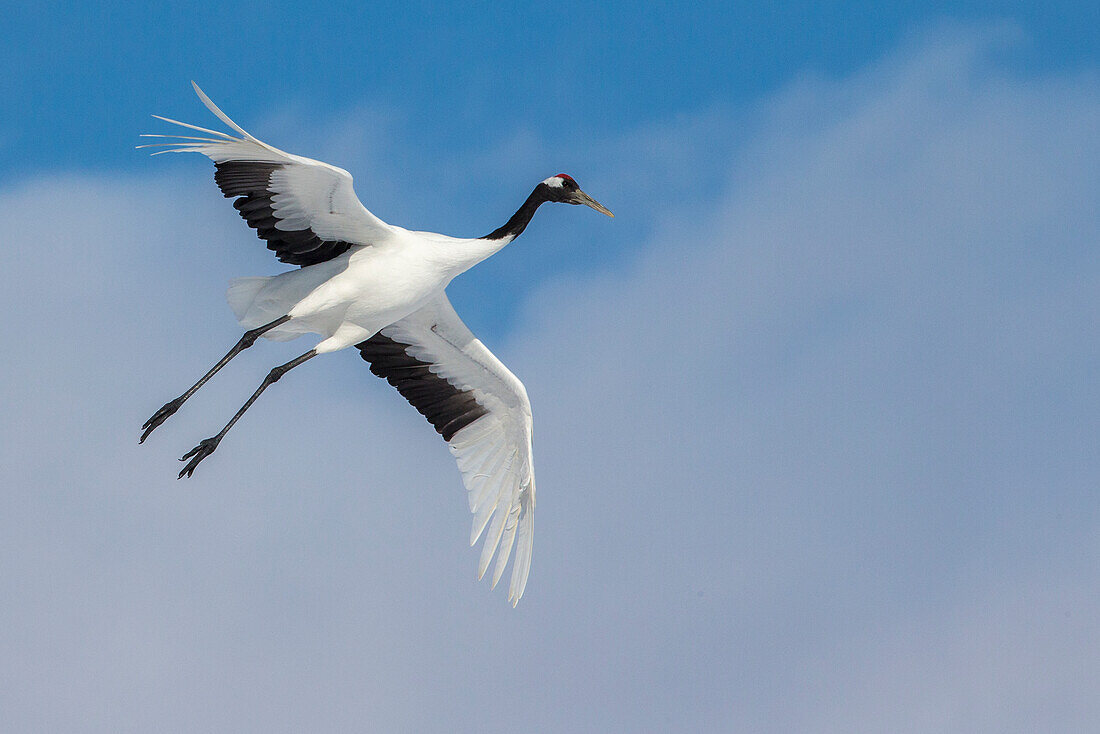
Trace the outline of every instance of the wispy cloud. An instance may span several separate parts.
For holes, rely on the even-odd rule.
[[[752,110],[714,113],[608,143],[616,153],[593,171],[624,194],[626,210],[649,211],[651,232],[622,266],[562,275],[530,292],[511,338],[489,344],[526,382],[535,407],[540,500],[533,578],[517,611],[473,582],[474,552],[460,552],[468,525],[459,476],[429,427],[350,353],[322,361],[273,389],[190,483],[175,482],[171,459],[219,424],[291,345],[264,344],[243,357],[139,451],[136,427],[236,338],[220,285],[240,271],[241,226],[215,195],[193,194],[193,182],[88,177],[38,180],[0,193],[5,223],[5,343],[0,526],[0,708],[14,728],[80,731],[167,730],[383,730],[1022,731],[1078,729],[1097,719],[1096,598],[1098,452],[1098,353],[1100,90],[1096,76],[1018,77],[997,63],[999,31],[940,34],[848,79],[806,78]],[[648,148],[678,174],[715,149],[708,206],[668,206],[639,175]]]

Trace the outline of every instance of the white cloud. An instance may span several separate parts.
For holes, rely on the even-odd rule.
[[[189,483],[175,482],[171,459],[224,420],[268,368],[302,346],[263,344],[240,359],[139,450],[136,429],[149,413],[197,375],[236,337],[220,288],[241,270],[241,226],[214,193],[194,194],[194,181],[70,178],[33,181],[0,193],[8,233],[2,301],[6,320],[0,550],[0,710],[16,729],[87,731],[506,730],[1021,731],[1081,729],[1100,715],[1089,694],[1100,684],[1094,578],[1100,517],[1092,496],[1100,476],[1096,342],[1100,97],[1096,76],[1015,78],[995,63],[985,36],[971,32],[926,42],[848,80],[805,79],[747,114],[726,134],[707,112],[679,127],[626,137],[597,171],[656,227],[631,263],[542,285],[529,297],[512,341],[493,346],[526,382],[535,405],[540,496],[535,565],[527,595],[517,611],[472,582],[476,553],[462,549],[468,522],[457,472],[427,426],[349,353],[318,362],[272,389]],[[709,211],[635,185],[646,150],[661,150],[663,178],[688,175],[710,135],[744,133],[728,171]]]

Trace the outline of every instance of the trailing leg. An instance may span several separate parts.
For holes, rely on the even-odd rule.
[[[195,384],[179,397],[165,404],[142,426],[143,432],[138,443],[143,443],[150,434],[154,430],[179,409],[185,401],[200,388],[232,359],[244,350],[252,346],[259,337],[268,331],[288,321],[291,317],[287,315],[276,320],[246,332],[227,354]]]
[[[179,460],[188,462],[180,472],[178,478],[185,476],[190,477],[200,462],[215,451],[222,438],[257,399],[267,387],[277,381],[287,372],[317,355],[317,351],[312,349],[289,362],[272,369],[254,393],[229,421],[218,434],[213,437],[205,439]]]

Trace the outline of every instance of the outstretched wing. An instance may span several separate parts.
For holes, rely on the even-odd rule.
[[[514,606],[523,594],[531,563],[535,493],[532,453],[532,414],[524,385],[466,328],[443,293],[437,299],[356,346],[374,374],[387,379],[442,435],[456,459],[468,492],[469,507],[474,516],[470,542],[472,546],[484,532],[485,539],[479,565],[479,579],[484,575],[494,554],[498,554],[491,584],[496,587],[516,543],[517,549],[509,589],[509,600]]]
[[[394,229],[365,208],[355,194],[351,175],[345,170],[314,160],[281,151],[255,138],[231,120],[192,82],[197,95],[216,116],[242,136],[238,137],[154,115],[158,119],[217,137],[198,137],[178,135],[146,135],[142,137],[174,138],[175,142],[150,144],[137,147],[166,147],[154,154],[173,152],[198,152],[212,159],[216,165],[215,182],[227,198],[237,197],[233,205],[282,262],[304,266],[326,261],[345,252],[351,247],[382,244],[392,236]]]

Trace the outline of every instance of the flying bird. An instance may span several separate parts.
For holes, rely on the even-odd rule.
[[[262,338],[285,341],[309,333],[323,337],[312,349],[271,370],[252,395],[217,434],[202,441],[180,459],[186,462],[178,477],[190,477],[201,461],[213,453],[230,429],[265,390],[292,369],[321,354],[355,347],[374,374],[385,379],[432,424],[448,445],[461,472],[473,518],[470,544],[485,536],[477,574],[481,579],[496,555],[492,584],[495,588],[516,545],[508,598],[514,607],[524,593],[531,562],[535,498],[531,406],[524,386],[467,328],[452,307],[444,291],[451,280],[518,238],[542,203],[583,204],[611,217],[613,213],[582,191],[572,177],[561,173],[541,181],[506,223],[481,238],[459,238],[387,224],[369,211],[355,195],[351,174],[340,168],[282,151],[257,139],[227,117],[193,81],[196,95],[236,136],[158,116],[153,117],[203,135],[144,135],[172,140],[137,147],[164,147],[156,153],[196,152],[215,162],[215,182],[243,218],[281,262],[301,267],[275,276],[239,278],[231,282],[226,297],[245,333],[223,358],[185,392],[156,411],[142,427],[141,443],[235,356]]]

